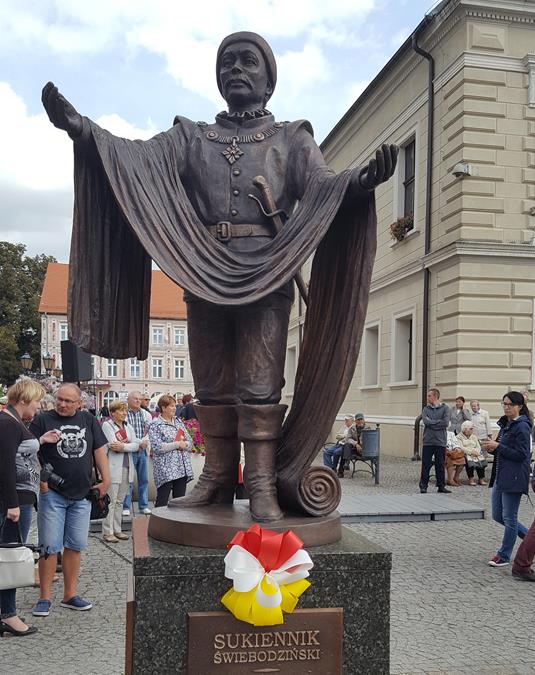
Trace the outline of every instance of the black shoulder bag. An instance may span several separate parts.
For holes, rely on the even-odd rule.
[[[100,476],[96,465],[94,453],[93,454],[93,463],[95,475],[95,480],[91,489],[86,497],[91,503],[91,509],[90,520],[103,520],[108,514],[109,510],[110,498],[108,494],[106,494],[101,498],[100,493],[94,486],[101,482]]]

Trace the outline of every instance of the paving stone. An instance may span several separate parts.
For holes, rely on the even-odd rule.
[[[502,527],[490,520],[490,491],[485,487],[464,486],[453,489],[453,497],[487,510],[485,520],[351,524],[352,529],[393,552],[391,596],[391,675],[530,675],[535,673],[535,650],[533,646],[533,590],[530,585],[512,579],[510,568],[492,569],[486,564],[501,543]],[[48,675],[122,675],[124,671],[124,645],[126,584],[131,562],[131,541],[105,545],[97,534],[91,534],[87,551],[83,555],[79,590],[81,595],[95,603],[91,612],[76,612],[60,608],[62,581],[54,585],[54,602],[50,616],[42,619],[31,617],[31,608],[39,592],[35,589],[21,589],[16,596],[23,616],[41,629],[38,634],[24,639],[6,638],[0,641],[0,674],[27,675],[37,669]],[[376,486],[371,475],[359,471],[353,479],[343,478],[341,488],[348,497],[366,494],[418,494],[419,464],[403,458],[381,458],[381,485]],[[523,498],[520,510],[521,520],[528,526],[533,519],[533,507]],[[477,636],[472,646],[466,632],[475,629]]]

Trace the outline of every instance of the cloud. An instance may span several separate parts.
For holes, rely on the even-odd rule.
[[[116,47],[148,51],[164,58],[168,72],[181,86],[213,103],[217,109],[223,105],[214,85],[214,68],[216,49],[223,35],[247,27],[282,45],[286,42],[292,42],[291,50],[283,46],[277,54],[280,64],[298,64],[309,59],[310,68],[301,71],[286,91],[296,97],[309,85],[314,76],[321,78],[328,60],[324,50],[325,45],[344,46],[351,37],[351,25],[362,25],[362,19],[375,8],[376,0],[291,0],[257,0],[253,3],[244,3],[240,0],[205,0],[201,9],[192,3],[171,3],[167,0],[92,0],[91,4],[72,0],[50,0],[37,4],[24,0],[5,0],[0,7],[0,32],[3,36],[3,50],[16,50],[22,46],[38,49],[42,46],[57,54],[97,54]],[[333,70],[337,62],[333,61],[329,64]],[[321,70],[313,72],[319,64]]]
[[[392,36],[391,41],[391,45],[395,48],[399,48],[412,33],[412,29],[408,27],[404,27],[398,31]]]
[[[0,202],[2,206],[2,218],[0,226],[0,237],[5,240],[26,243],[31,254],[47,252],[65,261],[68,257],[73,198],[73,156],[72,143],[65,133],[53,127],[45,112],[35,115],[29,115],[25,103],[6,82],[0,82],[0,192]],[[154,135],[157,131],[149,120],[146,128],[138,128],[114,113],[100,117],[97,121],[101,126],[122,137],[146,139]]]

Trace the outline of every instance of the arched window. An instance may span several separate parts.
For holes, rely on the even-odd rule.
[[[114,391],[108,391],[104,394],[103,399],[103,403],[105,406],[109,406],[111,402],[118,399],[120,397],[119,396],[118,392]]]

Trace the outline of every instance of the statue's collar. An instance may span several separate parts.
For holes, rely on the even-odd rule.
[[[240,112],[238,111],[231,113],[227,111],[222,111],[216,115],[216,119],[221,120],[229,120],[235,123],[240,123],[251,120],[271,116],[271,112],[264,108],[251,111],[246,111]]]
[[[215,122],[219,126],[229,130],[262,128],[267,124],[272,124],[274,120],[272,113],[265,109],[243,113],[235,113],[231,114],[225,111],[216,115]]]

